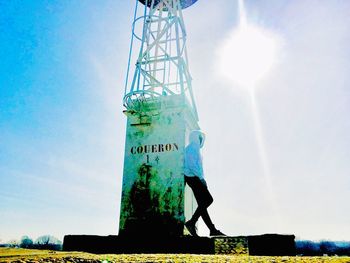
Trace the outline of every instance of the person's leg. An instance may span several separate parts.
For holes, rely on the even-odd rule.
[[[216,228],[211,219],[207,210],[207,208],[205,208],[200,210],[201,216],[204,222],[210,231],[210,236],[227,236],[221,232],[217,229]],[[208,205],[209,206],[211,203]]]
[[[194,194],[198,205],[198,197],[197,199],[198,193],[197,184],[195,178],[196,177],[191,177],[185,176],[185,182],[191,189]],[[199,206],[198,206],[194,213],[189,221],[190,222],[194,224],[196,223],[201,215],[201,210]]]
[[[186,226],[189,230],[192,235],[197,236],[195,225],[200,216],[210,231],[210,235],[225,235],[216,229],[208,213],[207,208],[213,203],[213,199],[210,193],[204,180],[202,180],[197,177],[189,177],[185,176],[185,182],[189,185],[193,192],[197,202],[198,206],[190,220],[186,222]]]
[[[185,224],[186,227],[192,236],[198,236],[197,232],[196,223],[201,215],[202,214],[201,207],[199,204],[195,211],[190,220],[188,220]],[[195,177],[191,177],[185,176],[185,183],[191,188],[194,195],[198,205],[199,201],[198,183]]]
[[[193,225],[198,221],[199,217],[202,217],[203,220],[210,230],[213,228],[213,224],[208,213],[207,209],[213,201],[213,199],[207,188],[206,184],[197,177],[189,177],[185,176],[185,180],[192,190],[196,199],[198,206],[190,220],[188,222]]]
[[[196,211],[196,213],[197,211],[199,216],[197,217],[201,216],[204,222],[210,231],[214,231],[215,227],[209,215],[207,208],[213,203],[213,199],[212,196],[209,191],[205,182],[201,180],[198,180],[198,189],[201,189],[199,196],[198,194],[198,199],[200,199],[199,205]]]
[[[196,229],[195,225],[199,218],[201,216],[204,222],[207,226],[210,231],[210,232],[215,231],[215,227],[211,220],[211,219],[206,208],[201,207],[197,207],[196,211],[195,212],[189,221],[187,221],[185,225],[193,236],[197,236]]]
[[[202,208],[198,207],[197,208],[189,221],[195,224],[198,220],[202,213],[201,209]]]
[[[213,224],[208,212],[207,209],[202,209],[201,212],[201,216],[204,222],[210,231],[216,230],[215,229],[215,228],[214,224]]]

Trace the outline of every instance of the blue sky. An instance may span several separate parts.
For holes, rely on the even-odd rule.
[[[230,0],[200,1],[184,12],[187,29],[189,58],[201,127],[208,137],[203,151],[205,174],[215,200],[210,212],[217,226],[229,235],[259,234],[268,232],[295,233],[299,238],[343,240],[350,236],[348,201],[350,197],[350,120],[349,83],[350,1],[291,1],[265,1],[245,0],[248,20],[273,32],[283,38],[283,45],[277,64],[256,90],[256,99],[265,151],[272,183],[273,209],[263,179],[263,169],[258,151],[253,114],[247,92],[216,75],[217,55],[220,45],[237,25],[237,2]],[[52,234],[60,238],[67,234],[116,234],[118,230],[119,205],[122,175],[125,127],[122,103],[134,1],[0,1],[0,238],[0,242],[26,235],[34,237],[44,234]],[[207,234],[202,226],[200,234]]]

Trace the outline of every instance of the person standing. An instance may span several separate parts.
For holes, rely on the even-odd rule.
[[[190,134],[189,141],[190,139],[189,145],[185,149],[185,163],[184,174],[185,182],[192,190],[198,205],[191,219],[185,223],[185,226],[192,236],[198,236],[196,227],[196,223],[201,216],[206,225],[210,231],[210,236],[226,236],[222,232],[217,229],[216,228],[211,219],[207,210],[207,209],[213,202],[213,198],[208,189],[207,184],[204,178],[202,163],[202,158],[200,152],[200,148],[204,146],[205,134],[198,130],[193,130]]]

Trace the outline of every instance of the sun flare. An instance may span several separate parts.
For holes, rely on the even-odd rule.
[[[219,74],[241,86],[246,87],[254,87],[258,81],[262,79],[269,71],[275,62],[278,48],[278,40],[276,36],[270,32],[259,27],[245,24],[243,24],[231,33],[219,49],[219,63],[218,68]]]

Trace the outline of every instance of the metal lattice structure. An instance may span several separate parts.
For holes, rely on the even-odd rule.
[[[130,49],[129,62],[123,103],[127,110],[138,112],[142,109],[143,105],[152,101],[156,101],[163,96],[173,96],[182,97],[191,107],[197,119],[197,112],[191,85],[192,80],[189,69],[186,45],[186,31],[182,13],[182,9],[191,5],[198,0],[136,0],[136,6],[132,32],[132,37]],[[136,58],[136,66],[132,75],[130,64]],[[139,48],[138,55],[132,52],[137,44]]]

